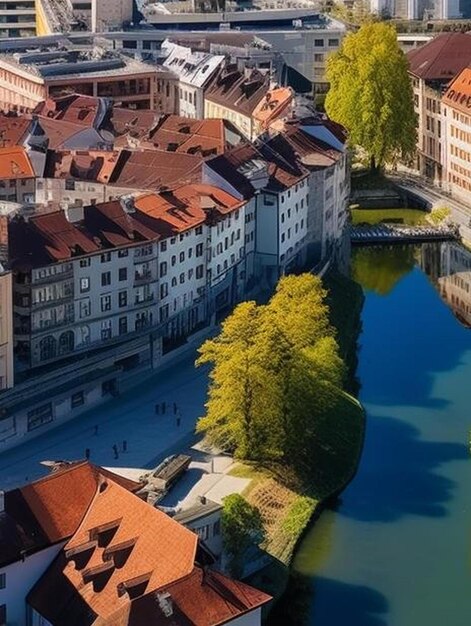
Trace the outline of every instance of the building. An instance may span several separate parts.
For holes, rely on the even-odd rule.
[[[0,201],[16,202],[28,204],[32,204],[35,200],[35,180],[37,175],[31,161],[25,148],[15,146],[11,147],[0,148]]]
[[[165,113],[174,113],[174,92],[176,77],[166,70],[93,45],[73,46],[67,38],[42,41],[42,38],[30,39],[26,38],[21,40],[11,40],[0,46],[0,107],[5,110],[32,111],[40,102],[49,98],[76,93],[89,96],[110,98],[121,106],[137,109],[150,109]],[[160,91],[156,88],[160,80]],[[169,96],[167,99],[167,84]]]
[[[437,279],[438,288],[441,296],[451,309],[459,321],[468,328],[471,328],[471,254],[465,247],[449,242],[441,243],[440,250],[440,270]]]
[[[32,587],[43,574],[65,544],[77,531],[84,515],[94,499],[101,480],[108,479],[112,476],[114,481],[124,489],[134,492],[141,488],[140,484],[112,474],[87,462],[80,462],[67,465],[39,480],[13,490],[0,493],[0,579],[3,583],[0,587],[0,613],[5,623],[23,626],[27,623],[28,613],[26,598]]]
[[[130,24],[133,19],[133,0],[92,0],[91,5],[91,28],[92,32],[100,32],[114,30],[121,30],[122,27]]]
[[[271,598],[210,568],[212,561],[198,535],[138,497],[143,485],[86,462],[52,464],[52,473],[39,480],[0,495],[0,580],[0,611],[5,623],[59,626],[72,621],[79,626],[97,624],[145,626],[171,617],[174,624],[200,623],[215,626],[222,622],[239,626],[260,626],[260,608]]]
[[[4,270],[0,264],[0,391],[13,387],[14,383],[13,350],[13,326],[12,315],[13,311],[12,300],[12,277],[10,272]],[[7,228],[6,221],[2,216],[0,219],[0,234],[2,241],[7,234],[6,229]],[[2,427],[0,421],[0,431]]]
[[[166,57],[163,66],[178,76],[178,114],[190,118],[202,119],[204,115],[204,90],[210,79],[224,61],[225,57],[221,55],[214,55],[204,52],[193,51],[189,48],[165,40],[162,45],[162,54]]]
[[[441,184],[443,179],[442,146],[442,128],[441,99],[450,81],[464,68],[471,62],[471,36],[458,32],[440,34],[427,43],[409,52],[407,56],[409,63],[409,72],[413,86],[415,111],[418,119],[418,132],[417,155],[415,167],[421,174],[437,184]]]
[[[6,0],[2,5],[0,13],[0,38],[28,37],[36,35],[36,27],[35,0],[23,0],[19,1],[13,0]]]
[[[248,139],[252,140],[267,129],[270,124],[280,116],[288,114],[293,98],[293,92],[288,88],[271,88],[269,75],[258,70],[246,70],[242,72],[238,70],[236,65],[227,65],[220,68],[209,83],[205,93],[204,118],[221,118],[231,121]]]
[[[454,196],[468,202],[471,197],[471,68],[464,68],[451,83],[443,96],[442,101],[443,156],[444,178],[444,186]]]

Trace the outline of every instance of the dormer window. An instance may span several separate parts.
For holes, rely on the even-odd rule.
[[[118,530],[121,520],[121,519],[104,524],[89,530],[90,541],[97,541],[99,547],[103,548],[108,546]]]

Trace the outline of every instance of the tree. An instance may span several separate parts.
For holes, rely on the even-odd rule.
[[[240,495],[236,493],[224,498],[222,516],[222,532],[224,548],[230,559],[230,569],[233,576],[240,576],[244,558],[246,552],[250,546],[259,544],[264,540],[265,534],[262,519],[259,510],[248,502]]]
[[[328,309],[325,303],[326,293],[319,278],[306,274],[281,278],[271,301],[263,307],[251,302],[240,304],[224,323],[219,337],[206,342],[201,348],[197,365],[212,364],[206,415],[198,421],[197,431],[205,433],[210,443],[241,458],[267,463],[282,460],[294,465],[304,465],[311,438],[315,436],[317,420],[332,404],[343,379],[344,368],[328,317]]]
[[[348,34],[343,41],[341,47],[327,60],[327,79],[331,85],[325,101],[326,111],[333,120],[345,126],[349,132],[351,143],[360,146],[368,155],[372,171],[390,161],[394,161],[397,157],[409,158],[414,153],[416,141],[416,116],[414,112],[412,87],[408,74],[407,60],[397,41],[397,33],[393,26],[380,22],[362,24],[358,32]]]

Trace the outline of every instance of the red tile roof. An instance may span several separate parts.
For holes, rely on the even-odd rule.
[[[52,178],[90,180],[103,183],[107,183],[118,160],[119,153],[115,151],[98,151],[90,150],[84,151],[54,151],[48,150],[45,169],[45,178]]]
[[[77,124],[83,128],[84,126],[89,127],[93,127],[100,105],[100,99],[96,97],[76,94],[51,99],[53,98],[48,99],[38,104],[33,113],[50,119],[61,120]]]
[[[409,70],[413,75],[426,80],[435,80],[443,82],[447,82],[471,63],[471,34],[457,32],[439,34],[427,43],[411,51],[406,55],[409,62]]]
[[[149,218],[156,221],[156,225],[161,224],[163,228],[163,233],[167,236],[172,233],[179,233],[204,223],[209,215],[214,219],[215,215],[226,215],[245,204],[223,190],[212,185],[198,184],[180,186],[170,192],[162,192],[158,194],[150,194],[141,196],[135,199],[135,208]]]
[[[35,173],[33,167],[26,151],[23,147],[12,146],[8,147],[0,148],[0,179],[16,179],[35,178]]]
[[[75,533],[94,497],[101,477],[112,478],[125,489],[136,492],[142,485],[114,474],[85,461],[68,465],[32,483],[5,493],[5,518],[0,521],[0,565],[21,559],[21,552],[31,553],[67,539]]]
[[[200,182],[203,159],[199,156],[181,153],[170,153],[158,150],[149,150],[132,152],[123,149],[108,182],[117,186],[137,190],[144,189],[158,190],[163,187],[168,187],[178,183]]]
[[[26,116],[18,116],[6,115],[0,112],[0,147],[10,147],[19,145],[29,130],[33,120]]]
[[[262,129],[265,129],[269,127],[270,123],[282,115],[286,115],[293,101],[294,94],[291,88],[275,88],[267,92],[265,96],[255,108],[253,114],[254,119],[260,123]]]
[[[442,99],[442,103],[469,115],[471,115],[471,68],[465,68],[450,84]]]
[[[218,626],[261,606],[272,599],[265,594],[213,571],[203,571],[195,562],[198,536],[155,508],[131,494],[109,478],[100,482],[88,510],[75,534],[28,595],[28,603],[54,626],[166,626],[170,623],[176,626]]]

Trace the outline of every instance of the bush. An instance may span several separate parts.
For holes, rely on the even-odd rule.
[[[265,536],[262,519],[259,510],[248,502],[240,495],[236,493],[224,498],[222,517],[222,530],[224,547],[229,558],[229,568],[233,576],[240,576],[242,568],[243,559],[244,555],[250,546],[259,544],[264,540]]]

